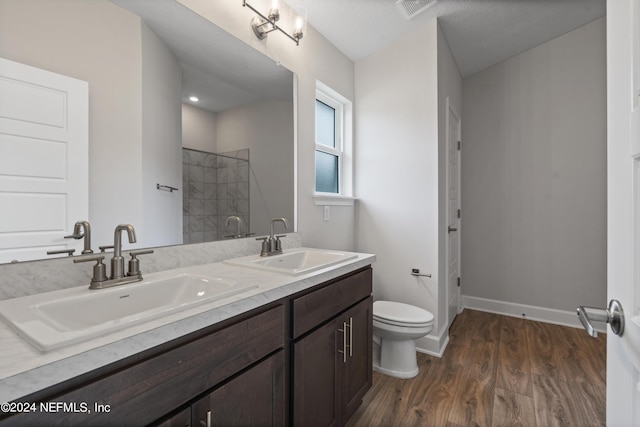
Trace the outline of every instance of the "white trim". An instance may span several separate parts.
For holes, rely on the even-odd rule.
[[[438,357],[442,357],[447,346],[449,342],[448,329],[445,329],[443,334],[439,336],[434,336],[433,331],[426,336],[417,340],[416,341],[416,351],[422,353],[427,354]]]
[[[461,139],[461,117],[447,95],[446,100],[446,120],[445,161],[445,215],[446,227],[450,226],[449,221],[451,215],[449,202],[450,176],[450,158],[451,144],[457,144]],[[450,243],[448,231],[445,240],[445,259],[446,273],[444,279],[445,284],[446,312],[446,322],[448,327],[450,327],[449,321],[451,313],[449,305],[451,297],[449,294],[450,285],[449,281],[450,247]],[[462,261],[461,263],[462,229],[462,220],[459,216],[456,223],[457,253],[457,271],[458,279],[460,281]],[[458,211],[461,210],[462,179],[461,170],[461,151],[456,149],[457,178],[457,201]],[[452,116],[458,123],[457,127],[458,141],[452,141],[451,138],[450,128]],[[461,289],[458,285],[455,289],[458,294],[458,306],[456,311],[456,315],[462,310],[462,298]]]
[[[294,115],[293,120],[293,132],[294,174],[293,178],[294,188],[294,209],[293,228],[294,232],[298,231],[299,216],[298,211],[299,211],[298,204],[298,134],[299,130],[298,121],[298,110],[300,105],[298,99],[299,94],[298,87],[298,75],[293,72],[293,111]]]
[[[315,125],[316,129],[315,134],[317,137],[317,101],[334,110],[334,147],[319,143],[316,139],[315,144],[316,155],[319,152],[334,156],[338,162],[337,168],[338,180],[337,196],[344,194],[343,185],[343,164],[344,134],[343,130],[344,116],[344,107],[342,102],[327,91],[317,85],[316,92],[316,110],[315,114],[316,120]]]
[[[466,308],[508,316],[549,323],[578,328],[583,328],[575,311],[568,311],[501,301],[462,295],[464,308]],[[599,325],[595,329],[599,332],[606,333],[606,329],[601,328]]]
[[[316,151],[324,152],[338,157],[338,193],[325,193],[332,196],[347,197],[351,197],[353,193],[353,123],[353,106],[351,101],[320,81],[316,80],[316,99],[336,109],[336,145],[335,149],[315,142],[315,131],[314,134],[314,140]],[[324,196],[324,193],[316,193],[315,196]],[[326,206],[334,203],[322,203]],[[315,188],[315,177],[314,179],[314,190]],[[343,203],[336,203],[340,205]]]
[[[331,205],[336,206],[353,206],[355,202],[356,198],[354,197],[335,195],[316,194],[313,196],[314,204],[317,206],[327,206]]]

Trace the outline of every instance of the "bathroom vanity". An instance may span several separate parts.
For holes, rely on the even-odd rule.
[[[372,255],[360,254],[353,259],[314,273],[293,277],[218,263],[200,267],[200,272],[209,267],[228,275],[234,273],[267,283],[267,288],[252,290],[249,296],[233,296],[233,302],[209,308],[192,317],[201,321],[216,312],[223,311],[222,319],[201,328],[187,318],[132,336],[129,340],[144,339],[145,334],[156,334],[166,328],[180,331],[173,338],[89,370],[78,369],[69,378],[12,400],[13,413],[0,413],[0,425],[160,425],[164,426],[257,425],[343,425],[357,408],[371,384],[372,358]],[[117,341],[85,353],[89,357],[118,345]],[[46,373],[47,365],[36,369]],[[80,362],[83,354],[73,356]]]

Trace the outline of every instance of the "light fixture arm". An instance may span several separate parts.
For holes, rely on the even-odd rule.
[[[254,32],[259,39],[264,39],[268,33],[278,30],[284,34],[298,45],[301,37],[302,39],[302,34],[298,33],[293,36],[288,33],[277,25],[276,21],[279,19],[279,15],[277,11],[270,10],[268,17],[264,15],[252,6],[245,0],[243,0],[243,7],[247,7],[258,15],[251,20],[251,25]],[[267,30],[261,27],[270,23],[273,29]]]

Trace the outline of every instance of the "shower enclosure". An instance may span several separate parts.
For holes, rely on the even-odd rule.
[[[183,243],[198,243],[232,238],[249,235],[250,231],[250,208],[249,179],[250,173],[248,149],[222,153],[213,153],[183,148]],[[239,231],[236,218],[227,222],[228,217],[238,217],[241,221]]]

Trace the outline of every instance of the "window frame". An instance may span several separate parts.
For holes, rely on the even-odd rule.
[[[337,172],[338,185],[337,192],[320,192],[316,190],[317,186],[316,177],[317,179],[317,171],[314,172],[314,194],[326,196],[344,196],[343,185],[343,171],[344,143],[344,104],[320,90],[316,90],[315,102],[320,102],[328,106],[334,110],[334,136],[335,148],[321,143],[316,140],[317,132],[314,133],[314,137],[315,147],[314,156],[318,151],[335,156],[338,158],[338,168]],[[317,118],[317,113],[316,104],[314,103],[315,126],[318,127]]]

